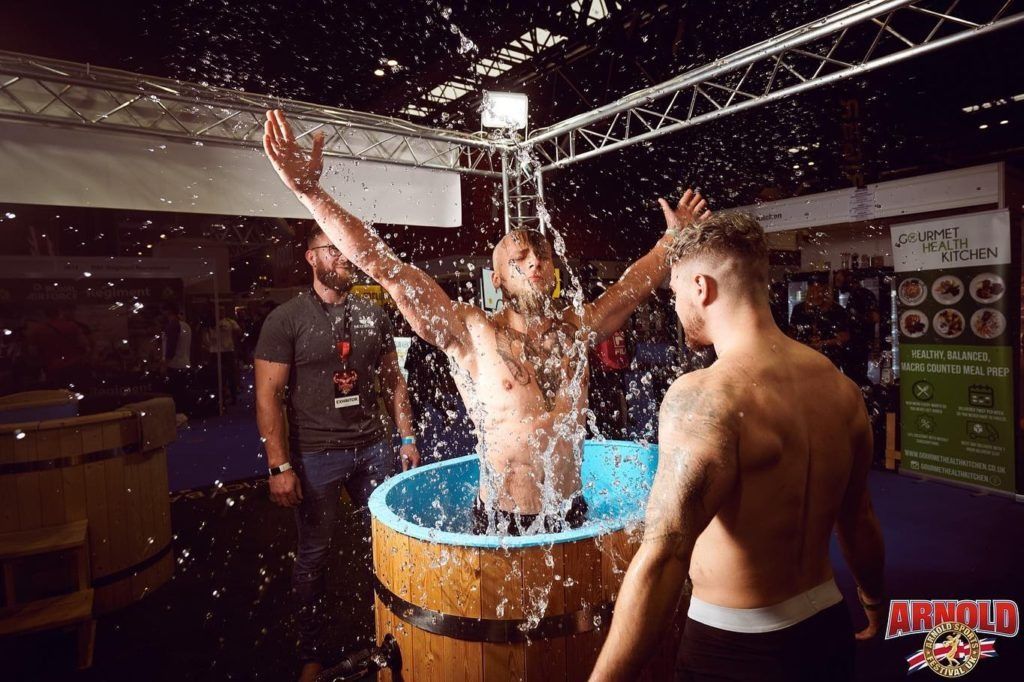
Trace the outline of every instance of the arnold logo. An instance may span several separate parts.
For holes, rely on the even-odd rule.
[[[885,639],[926,633],[922,649],[907,657],[909,673],[928,668],[943,678],[956,678],[970,673],[982,658],[996,657],[995,638],[979,639],[978,634],[1006,637],[1015,637],[1019,630],[1019,612],[1016,602],[1009,600],[895,600],[891,602]]]

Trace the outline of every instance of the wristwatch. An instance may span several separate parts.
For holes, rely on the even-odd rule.
[[[289,462],[286,462],[281,465],[269,468],[268,471],[270,476],[275,476],[283,473],[293,468]]]

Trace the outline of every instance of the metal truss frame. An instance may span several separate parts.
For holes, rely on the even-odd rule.
[[[284,108],[303,138],[320,129],[327,133],[327,155],[486,176],[502,180],[506,229],[543,226],[543,176],[545,172],[823,86],[1024,22],[1024,0],[993,0],[993,11],[978,17],[980,3],[963,0],[863,0],[844,9],[586,113],[534,132],[525,138],[487,139],[475,134],[438,130],[387,117],[227,90],[0,51],[0,119],[19,120],[255,147],[261,146],[262,117],[267,108]]]
[[[1021,0],[1004,0],[993,13],[983,18],[976,17],[978,3],[955,0],[864,0],[837,12],[744,49],[658,85],[637,91],[615,102],[530,134],[525,141],[543,161],[543,172],[666,135],[702,123],[814,89],[1024,21]]]
[[[214,223],[207,228],[205,236],[227,246],[229,251],[229,258],[233,261],[257,254],[267,247],[281,243],[281,234],[285,232],[275,223],[273,228],[268,224],[247,221],[243,223]]]
[[[539,165],[529,152],[529,147],[524,147],[515,152],[505,152],[502,156],[503,178],[502,182],[505,231],[521,229],[535,229],[546,232],[546,224],[543,218],[543,175],[540,171]]]
[[[147,135],[196,142],[261,148],[266,109],[282,108],[292,121],[299,138],[321,131],[326,134],[325,155],[414,167],[439,169],[500,178],[499,151],[503,143],[464,133],[434,129],[393,118],[226,89],[140,75],[122,71],[14,53],[0,51],[0,120],[26,121]]]
[[[227,247],[229,259],[233,262],[259,253],[268,247],[275,246],[294,238],[295,232],[283,218],[269,218],[240,217],[233,219],[218,218],[190,231],[181,231],[166,239],[163,244],[183,239],[207,240]],[[137,256],[140,249],[139,244],[158,241],[152,238],[153,230],[135,220],[125,219],[115,226],[119,250],[124,249],[123,255]],[[125,248],[130,244],[136,245],[136,250]]]

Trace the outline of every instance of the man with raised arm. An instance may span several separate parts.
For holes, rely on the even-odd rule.
[[[670,229],[652,250],[638,260],[601,297],[577,310],[556,308],[551,297],[555,283],[552,251],[543,234],[523,230],[510,232],[495,246],[493,284],[504,293],[504,309],[491,317],[478,307],[453,302],[427,274],[398,258],[367,225],[343,209],[321,186],[323,136],[315,136],[309,155],[300,148],[282,112],[268,111],[264,141],[265,151],[282,180],[306,206],[334,244],[352,262],[387,290],[417,335],[445,351],[453,361],[455,379],[478,431],[482,463],[480,496],[474,509],[477,531],[496,527],[508,532],[555,530],[566,524],[577,527],[584,519],[587,507],[581,493],[580,470],[587,401],[586,345],[613,333],[667,276],[670,234],[706,214],[706,205],[699,195],[688,190],[674,211],[664,200],[660,201]]]
[[[671,285],[689,346],[714,346],[718,359],[712,366],[680,377],[667,392],[660,410],[658,469],[649,500],[643,542],[629,568],[618,599],[609,636],[590,680],[635,680],[675,616],[687,575],[694,586],[679,656],[680,680],[853,680],[854,637],[850,617],[834,581],[829,556],[829,540],[835,529],[869,621],[857,639],[875,635],[883,617],[883,541],[867,490],[867,476],[872,457],[872,434],[860,389],[821,354],[787,337],[774,323],[768,300],[768,253],[762,227],[749,215],[724,213],[684,229],[674,247]]]

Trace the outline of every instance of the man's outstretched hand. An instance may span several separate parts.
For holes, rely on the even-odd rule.
[[[298,195],[307,194],[317,188],[323,168],[323,156],[324,136],[322,132],[314,134],[312,149],[308,154],[303,150],[295,139],[290,126],[281,110],[269,110],[265,124],[264,149],[274,168],[286,186]]]
[[[665,215],[667,232],[681,231],[692,224],[706,219],[711,215],[711,211],[707,209],[706,201],[701,197],[700,193],[688,188],[678,203],[676,208],[672,209],[669,203],[664,199],[659,199],[659,203]]]

